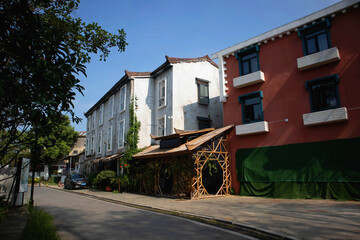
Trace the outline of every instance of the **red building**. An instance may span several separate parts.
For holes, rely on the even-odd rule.
[[[359,0],[345,0],[307,16],[213,54],[212,59],[217,58],[219,63],[221,94],[220,98],[223,103],[224,117],[224,125],[236,124],[229,146],[232,159],[231,169],[233,189],[241,195],[294,198],[315,198],[360,199],[360,19]]]

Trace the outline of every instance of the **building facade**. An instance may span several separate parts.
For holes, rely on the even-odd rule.
[[[97,171],[101,169],[113,169],[119,171],[120,158],[126,147],[125,137],[129,126],[129,105],[132,98],[137,119],[141,122],[138,147],[142,148],[155,143],[149,135],[163,136],[173,133],[175,128],[179,129],[192,130],[214,127],[219,127],[223,126],[222,115],[222,105],[219,100],[218,66],[207,56],[196,58],[174,58],[166,56],[166,62],[152,72],[135,72],[125,71],[125,75],[91,108],[85,114],[87,119],[86,160],[90,167],[88,171]]]
[[[358,199],[360,194],[360,99],[358,95],[360,88],[360,31],[360,13],[358,0],[346,0],[270,31],[213,54],[212,59],[217,58],[219,63],[220,98],[223,103],[224,125],[236,124],[229,146],[232,158],[232,166],[233,186],[236,192],[242,195],[295,198],[321,198]]]

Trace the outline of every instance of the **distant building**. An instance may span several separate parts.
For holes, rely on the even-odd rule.
[[[125,71],[125,75],[91,108],[85,114],[87,121],[86,152],[86,161],[93,169],[88,171],[98,171],[104,169],[112,169],[118,171],[120,158],[126,147],[126,136],[129,126],[129,106],[131,99],[135,98],[134,105],[136,115],[141,124],[138,147],[142,148],[155,143],[149,135],[164,136],[175,132],[173,128],[189,130],[194,130],[212,127],[219,127],[223,126],[222,115],[222,105],[219,100],[218,66],[207,56],[196,58],[175,58],[166,56],[166,62],[152,72],[135,72]]]
[[[220,98],[223,103],[224,125],[235,124],[236,128],[229,144],[232,160],[231,166],[233,183],[236,193],[243,195],[292,198],[317,198],[360,199],[360,100],[359,96],[360,84],[360,13],[358,0],[345,0],[329,7],[240,43],[213,54],[212,59],[218,58],[220,77]]]
[[[79,131],[78,133],[78,137],[76,141],[73,145],[69,154],[59,161],[58,161],[54,164],[52,166],[53,171],[60,171],[62,174],[62,171],[74,171],[79,173],[80,172],[85,172],[85,148],[86,132],[84,131]]]

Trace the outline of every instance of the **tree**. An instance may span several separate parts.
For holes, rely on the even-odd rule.
[[[68,155],[71,150],[72,145],[75,143],[78,137],[78,134],[70,124],[70,120],[68,116],[63,116],[59,118],[51,121],[50,121],[46,127],[42,129],[42,133],[38,140],[41,150],[40,160],[44,163],[46,163],[60,159]]]
[[[112,47],[117,47],[120,52],[125,51],[126,41],[126,35],[123,29],[119,30],[117,34],[112,34],[103,29],[96,23],[87,24],[80,19],[72,16],[72,12],[78,8],[79,0],[1,0],[0,5],[0,21],[1,25],[0,38],[0,133],[7,132],[9,137],[0,140],[5,142],[0,147],[0,160],[6,155],[12,145],[18,141],[19,137],[30,129],[34,132],[34,136],[31,149],[31,159],[39,159],[41,148],[38,143],[41,128],[50,120],[55,119],[64,113],[70,114],[73,121],[78,122],[82,119],[74,115],[73,109],[76,92],[83,93],[84,88],[80,85],[79,74],[87,75],[85,64],[91,62],[90,54],[100,53],[100,60],[106,60]]]

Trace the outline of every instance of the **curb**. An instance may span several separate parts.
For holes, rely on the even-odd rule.
[[[245,224],[224,219],[221,219],[214,217],[192,213],[173,210],[163,208],[159,208],[130,203],[122,201],[104,197],[100,197],[86,193],[74,192],[65,189],[61,189],[57,187],[45,186],[53,189],[70,193],[89,197],[95,199],[117,204],[149,211],[171,215],[205,223],[223,228],[242,232],[249,236],[256,237],[262,236],[266,239],[272,239],[295,240],[302,240],[299,238],[289,236],[269,230],[250,225]]]

